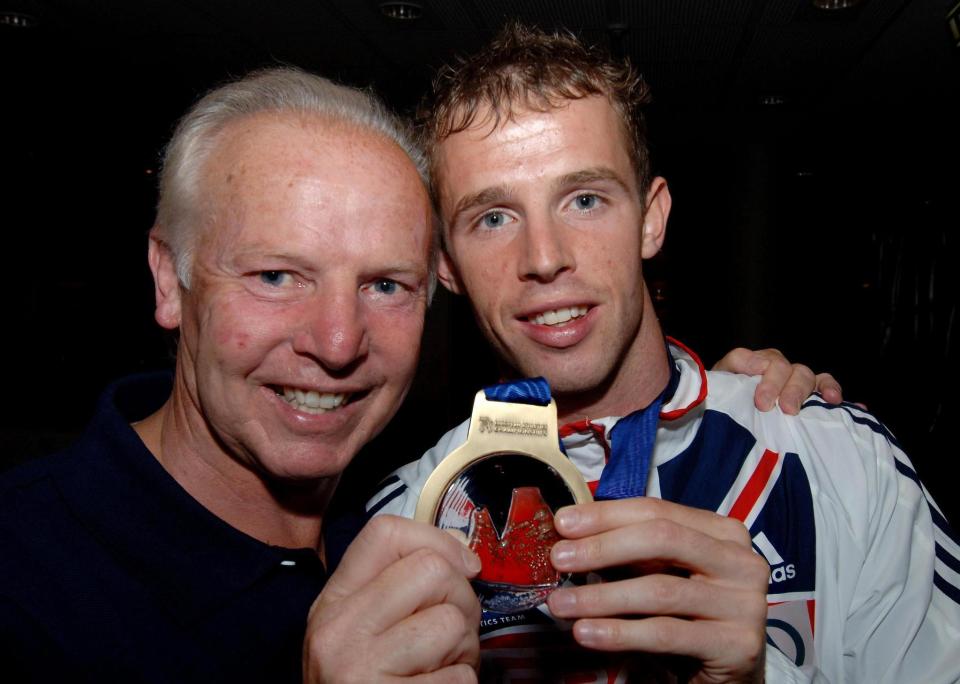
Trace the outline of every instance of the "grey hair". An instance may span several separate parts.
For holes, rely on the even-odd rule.
[[[205,162],[216,145],[219,133],[234,120],[261,113],[287,113],[318,116],[372,131],[396,143],[412,161],[427,189],[429,184],[426,158],[409,124],[389,110],[381,100],[370,92],[334,83],[327,79],[290,66],[260,70],[210,91],[193,106],[179,122],[164,152],[159,178],[159,191],[155,235],[171,250],[180,282],[184,288],[189,289],[199,226],[202,222],[200,176]],[[429,292],[434,291],[437,242],[434,234],[431,254]]]

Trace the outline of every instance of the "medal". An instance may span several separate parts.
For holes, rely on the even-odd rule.
[[[415,519],[463,534],[467,543],[479,556],[483,567],[473,583],[484,609],[500,613],[517,613],[538,606],[563,579],[549,561],[550,550],[559,537],[553,526],[553,513],[563,506],[590,501],[592,496],[581,474],[560,450],[555,403],[550,397],[548,384],[541,378],[499,385],[477,393],[466,442],[443,459],[424,484],[416,508]]]

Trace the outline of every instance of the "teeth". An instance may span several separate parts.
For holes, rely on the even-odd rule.
[[[589,307],[583,306],[577,306],[575,307],[563,308],[541,312],[530,318],[529,320],[539,325],[557,325],[565,323],[572,319],[578,318],[586,315]]]
[[[344,393],[323,393],[312,390],[304,391],[299,388],[284,387],[276,394],[283,397],[286,402],[296,409],[307,413],[318,414],[333,410],[343,405],[349,396]]]

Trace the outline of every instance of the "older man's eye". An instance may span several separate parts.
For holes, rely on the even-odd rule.
[[[378,279],[371,284],[373,289],[377,294],[391,295],[395,294],[399,288],[399,284],[395,281],[388,279]]]
[[[273,286],[278,287],[289,283],[290,275],[287,271],[262,271],[260,274],[260,278],[263,283]]]

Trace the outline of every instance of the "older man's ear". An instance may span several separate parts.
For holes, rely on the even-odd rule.
[[[438,267],[437,272],[438,278],[441,283],[446,289],[455,294],[463,294],[464,290],[460,281],[459,273],[455,264],[446,249],[441,249],[438,258]]]
[[[149,238],[148,255],[148,261],[154,279],[156,307],[155,312],[155,318],[158,324],[164,328],[172,330],[179,327],[181,318],[181,291],[174,258],[169,248],[152,233]]]

